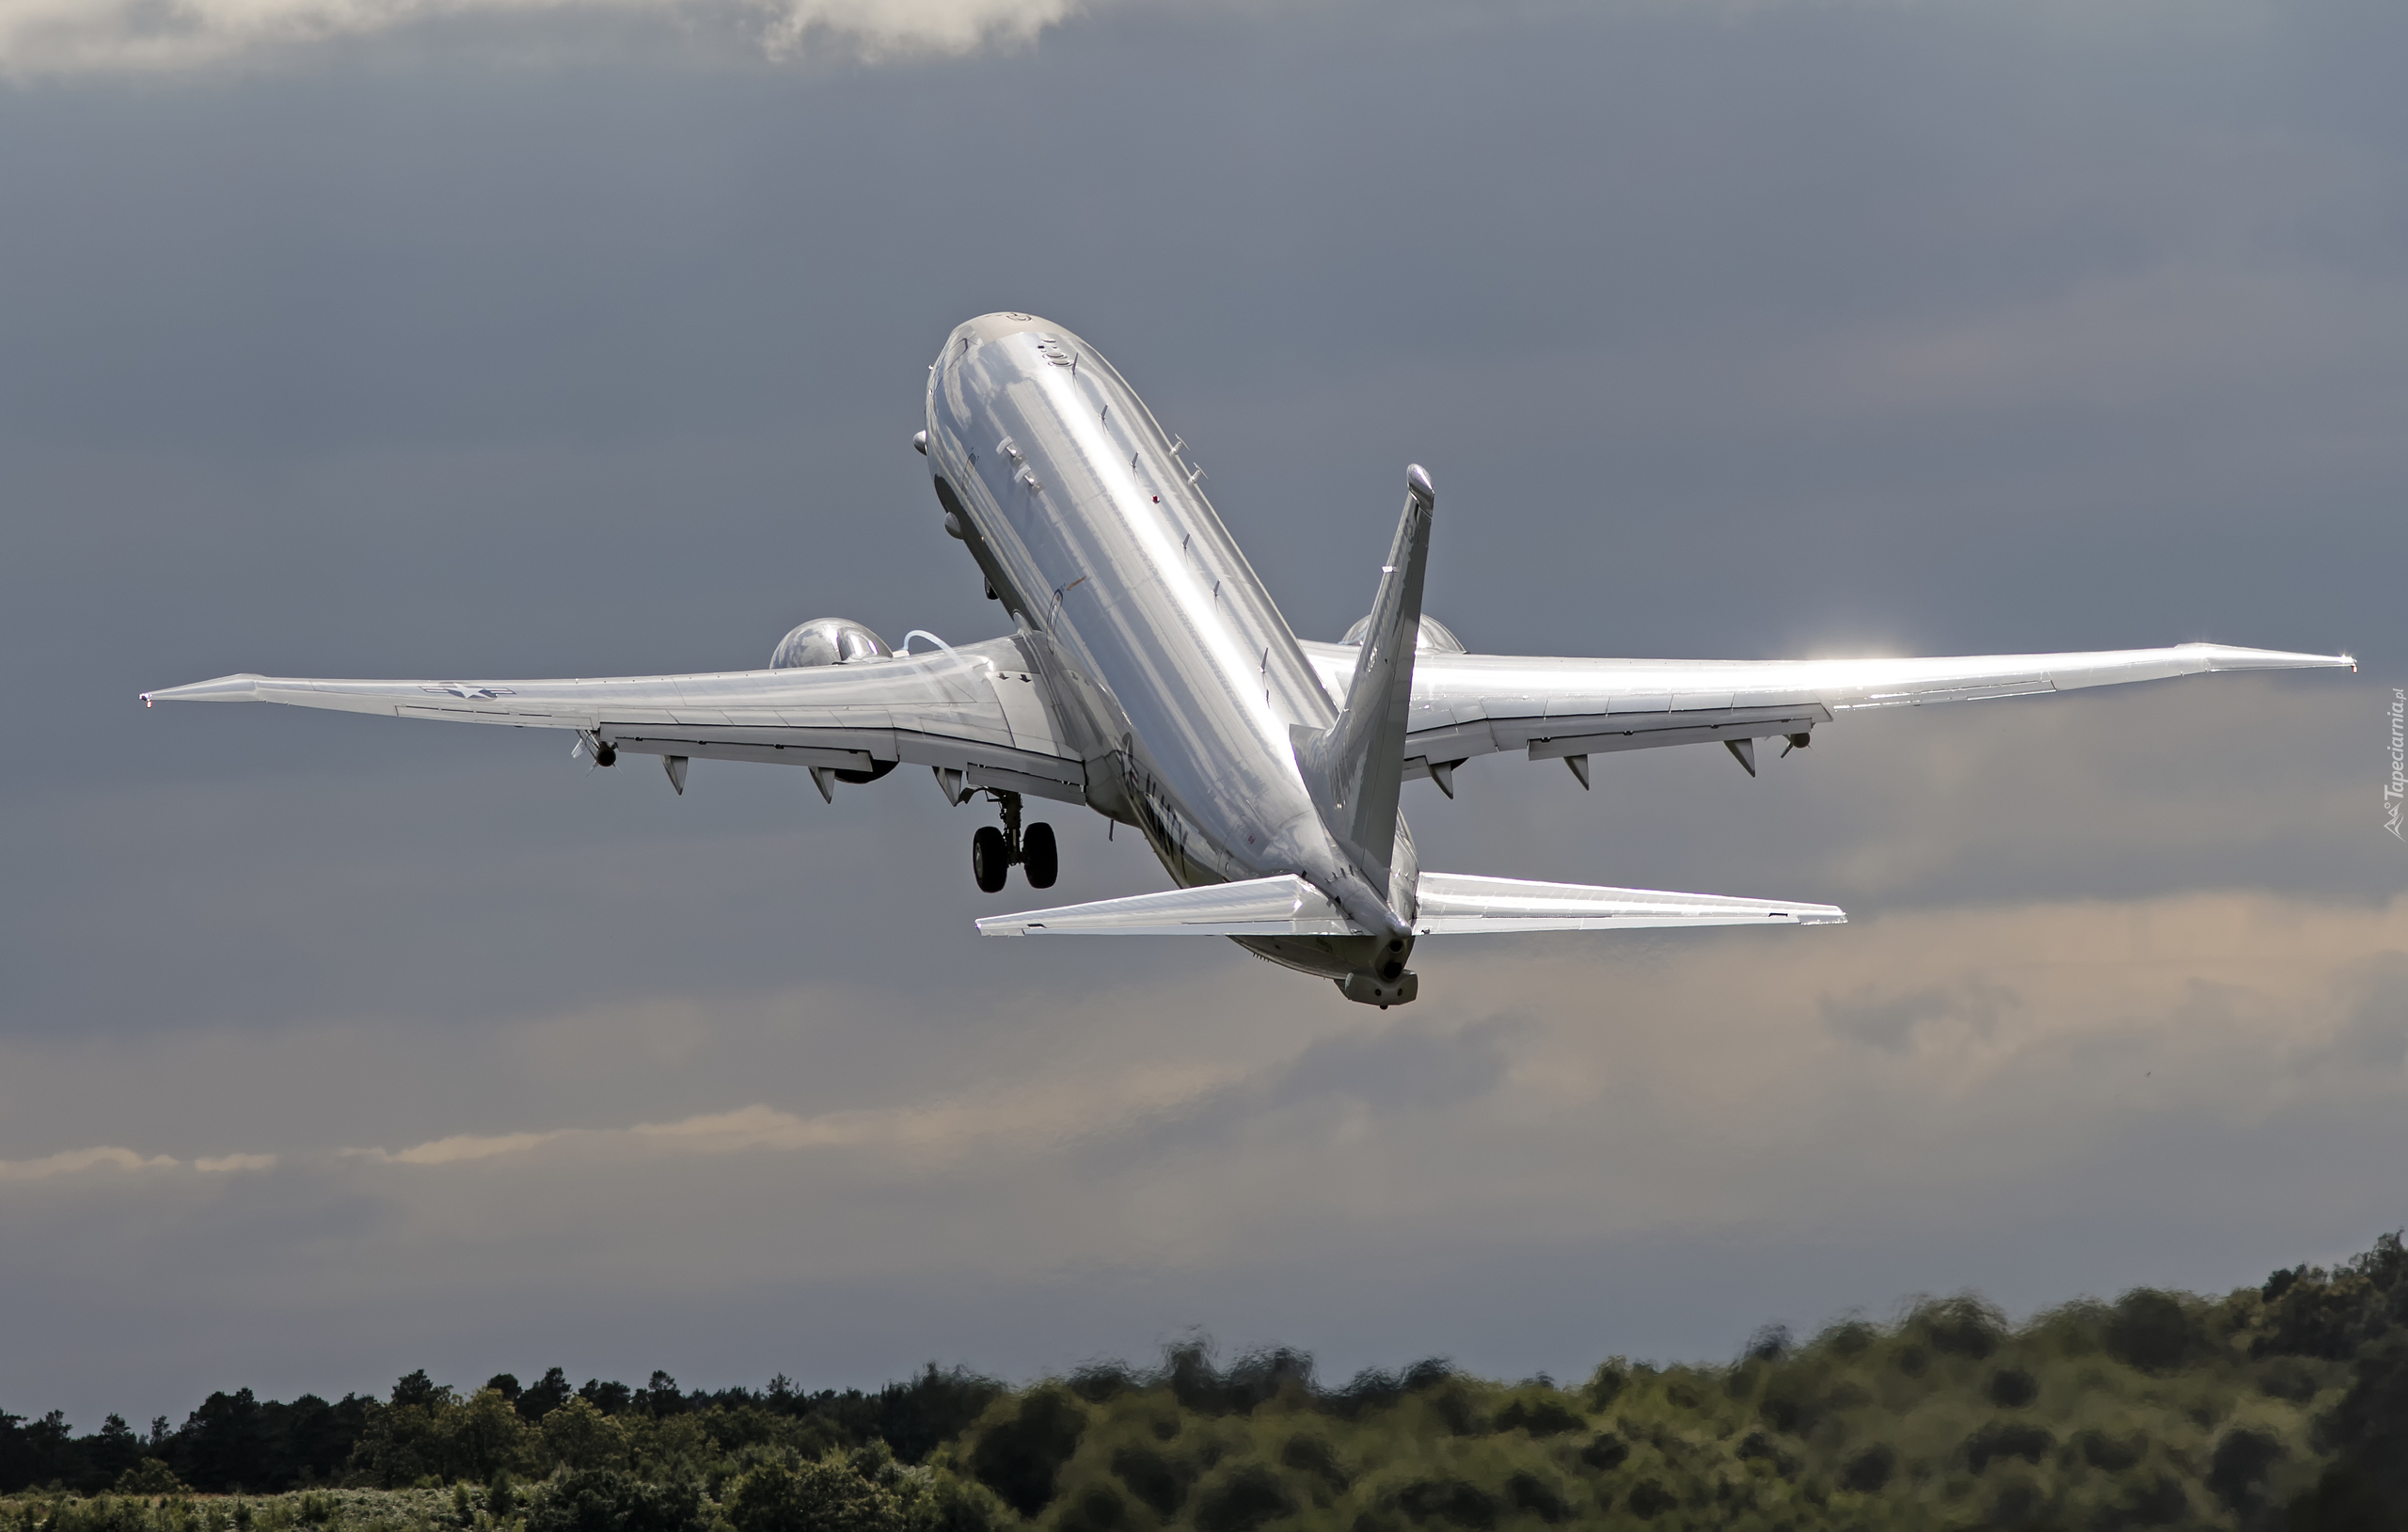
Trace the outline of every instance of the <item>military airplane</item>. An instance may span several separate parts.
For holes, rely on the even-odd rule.
[[[1194,458],[1097,350],[1067,328],[1029,314],[1001,311],[958,325],[929,370],[920,434],[944,530],[962,544],[1015,624],[1007,636],[956,647],[917,629],[895,650],[860,623],[824,618],[793,628],[760,671],[644,677],[515,681],[292,679],[242,674],[143,694],[142,701],[263,701],[416,719],[570,730],[575,752],[607,767],[626,754],[657,756],[678,794],[696,757],[803,766],[823,798],[910,765],[927,766],[948,804],[988,798],[1001,820],[974,832],[971,864],[980,890],[1000,892],[1015,865],[1036,890],[1054,883],[1059,852],[1050,825],[1023,821],[1028,798],[1085,806],[1143,834],[1177,886],[1169,891],[979,919],[987,935],[1216,934],[1284,966],[1333,979],[1348,999],[1386,1007],[1417,997],[1409,957],[1418,938],[1466,933],[1841,923],[1831,905],[1527,881],[1422,870],[1398,803],[1402,781],[1426,777],[1451,798],[1456,770],[1472,757],[1509,750],[1564,763],[1585,789],[1596,754],[1685,744],[1721,745],[1752,777],[1760,741],[1804,749],[1818,727],[1849,711],[2018,696],[2204,672],[2355,665],[2351,658],[2193,643],[2130,651],[1968,657],[1746,661],[1533,657],[1472,654],[1421,606],[1437,494],[1416,466],[1369,613],[1337,644],[1299,640],[1209,503]]]

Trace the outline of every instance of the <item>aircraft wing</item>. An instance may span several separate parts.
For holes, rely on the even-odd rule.
[[[1815,725],[1850,711],[2029,695],[2215,671],[2356,666],[2352,658],[2187,642],[2157,649],[2018,655],[1755,661],[1523,657],[1424,650],[1415,656],[1406,775],[1446,778],[1452,766],[1476,755],[1510,750],[1545,760],[1671,745],[1807,734]],[[1334,696],[1342,696],[1358,651],[1352,645],[1308,642],[1304,647]]]
[[[825,772],[877,773],[898,762],[930,766],[951,798],[986,785],[1075,803],[1085,801],[1085,766],[1061,734],[1045,681],[1016,637],[952,649],[794,669],[664,676],[513,681],[297,679],[242,674],[143,694],[143,702],[252,701],[406,718],[577,731],[592,745],[632,753],[778,763],[814,767],[825,790]]]

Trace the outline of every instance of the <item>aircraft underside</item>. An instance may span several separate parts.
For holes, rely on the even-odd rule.
[[[1427,936],[1734,924],[1826,924],[1846,919],[1830,905],[1549,883],[1422,870],[1398,806],[1402,782],[1425,777],[1451,798],[1458,766],[1504,751],[1563,764],[1585,790],[1594,755],[1679,745],[1718,746],[1752,778],[1761,741],[1793,751],[1850,711],[2020,696],[2219,671],[2351,667],[2351,657],[2198,644],[2099,653],[1797,661],[1591,659],[1473,654],[1420,608],[1437,505],[1430,476],[1415,467],[1363,621],[1338,644],[1298,640],[1202,494],[1202,471],[1101,355],[1070,332],[1027,314],[989,314],[958,326],[930,370],[927,426],[913,441],[928,460],[942,529],[963,544],[1012,631],[958,647],[915,630],[896,651],[862,624],[825,618],[795,626],[758,671],[542,681],[348,681],[235,675],[143,695],[156,701],[264,701],[393,717],[563,730],[594,766],[653,754],[681,796],[696,758],[800,766],[827,802],[910,766],[927,766],[948,804],[986,799],[997,815],[973,834],[972,877],[983,893],[1002,892],[1014,867],[1038,891],[1055,883],[1060,843],[1028,799],[1083,806],[1143,833],[1176,886],[1167,891],[979,919],[985,935],[1223,935],[1269,962],[1333,980],[1349,999],[1385,1006],[1415,999],[1414,945]]]

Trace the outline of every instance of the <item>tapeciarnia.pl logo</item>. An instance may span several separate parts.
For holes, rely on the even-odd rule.
[[[2408,766],[2408,688],[2394,688],[2394,700],[2388,708],[2390,775],[2384,790],[2385,812],[2385,829],[2398,839],[2408,840],[2402,833],[2403,798],[2408,798],[2408,776],[2402,769]]]

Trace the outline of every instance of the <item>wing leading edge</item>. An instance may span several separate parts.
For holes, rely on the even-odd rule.
[[[1518,750],[1538,760],[1663,746],[1799,735],[1845,712],[2037,694],[2216,671],[2356,667],[2353,658],[2189,642],[2155,649],[2016,655],[1755,661],[1555,658],[1426,651],[1416,655],[1406,775],[1439,775],[1476,755]],[[1346,644],[1307,643],[1305,649],[1328,687],[1342,689],[1357,651]]]

